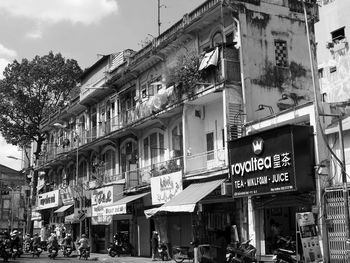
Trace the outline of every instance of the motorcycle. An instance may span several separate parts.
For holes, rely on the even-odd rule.
[[[132,246],[130,243],[126,242],[121,242],[113,241],[115,242],[110,242],[109,245],[108,249],[107,249],[109,256],[113,257],[118,256],[118,257],[122,254],[131,254],[132,250]]]
[[[32,254],[33,258],[35,256],[39,257],[43,250],[42,249],[40,246],[36,246],[38,247],[33,247]]]
[[[65,246],[63,250],[63,256],[65,257],[69,257],[71,254],[73,250],[72,246]]]
[[[277,263],[297,263],[298,261],[296,253],[296,242],[294,241],[290,238],[279,237],[279,239],[277,243],[280,247],[275,250],[274,253],[273,260]]]
[[[180,263],[184,261],[185,259],[189,260],[193,260],[194,258],[194,250],[193,248],[198,246],[198,244],[195,240],[194,242],[190,242],[191,246],[174,246],[173,249],[173,258],[175,262]]]
[[[226,262],[229,263],[246,263],[257,262],[256,255],[256,248],[252,245],[250,243],[251,240],[247,240],[247,241],[236,244],[230,244],[227,246],[226,253]]]
[[[3,259],[3,262],[8,262],[8,259],[12,256],[11,252],[10,243],[9,245],[9,240],[3,240],[0,244],[0,257],[4,258]]]
[[[58,248],[50,247],[48,249],[48,257],[51,259],[55,259],[57,257],[58,253]]]
[[[23,244],[23,249],[25,253],[30,253],[31,249],[31,241],[25,241]]]
[[[87,248],[81,248],[79,258],[80,259],[82,258],[86,260],[90,257],[90,250]]]
[[[169,256],[167,246],[163,243],[159,245],[158,247],[158,251],[159,257],[163,260],[161,261],[165,261],[169,260]]]

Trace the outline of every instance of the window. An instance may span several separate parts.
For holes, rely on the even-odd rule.
[[[223,43],[223,37],[221,33],[222,32],[216,32],[213,37],[212,40],[212,47],[217,47],[215,46],[219,45]]]
[[[177,126],[173,128],[171,133],[172,139],[172,143],[173,157],[178,157],[183,156],[183,149],[182,145],[183,141],[182,130],[182,123],[180,122]]]
[[[337,70],[336,66],[332,66],[334,67],[330,67],[329,71],[330,69],[330,73],[335,73]]]
[[[319,68],[321,69],[318,69],[318,76],[319,78],[323,78],[323,68]]]
[[[336,43],[341,40],[345,38],[345,27],[341,27],[343,28],[340,28],[332,32],[331,31],[332,42],[335,43]]]
[[[288,57],[287,46],[287,42],[283,40],[275,40],[274,45],[275,43],[275,56],[276,66],[281,67],[287,67],[288,65]]]
[[[146,98],[147,96],[147,85],[145,84],[144,83],[141,87],[141,94],[142,98]]]
[[[149,136],[144,139],[143,144],[144,162],[144,166],[151,165],[164,161],[164,154],[165,150],[164,145],[164,136],[163,134],[158,132],[154,132]]]
[[[214,158],[214,133],[212,132],[206,134],[207,153],[207,158],[208,162],[209,160],[213,160]]]
[[[106,172],[110,175],[114,172],[115,166],[115,152],[112,150],[108,150],[104,153],[103,158],[104,164]]]

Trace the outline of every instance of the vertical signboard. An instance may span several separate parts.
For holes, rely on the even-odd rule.
[[[301,241],[303,252],[303,256],[306,263],[313,262],[318,262],[322,261],[322,255],[317,230],[313,214],[312,212],[306,212],[302,213],[298,213],[296,214],[299,232],[300,232]]]

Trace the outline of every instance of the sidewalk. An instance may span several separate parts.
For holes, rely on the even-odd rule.
[[[108,263],[153,263],[162,260],[152,261],[153,260],[149,257],[141,257],[123,256],[117,257],[117,256],[113,258],[108,255],[107,253],[105,254],[95,253],[91,253],[90,256],[89,260],[95,260],[99,262]],[[171,260],[167,261],[170,262],[171,262]]]

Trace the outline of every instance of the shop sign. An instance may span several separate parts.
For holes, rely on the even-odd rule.
[[[47,192],[43,194],[39,194],[38,199],[38,205],[37,209],[40,210],[44,209],[53,208],[59,206],[59,190],[55,190],[53,191]]]
[[[109,187],[105,187],[97,189],[92,190],[91,196],[92,200],[92,206],[101,205],[105,206],[113,203],[113,186],[107,186]]]
[[[152,203],[153,205],[162,204],[166,203],[183,190],[182,181],[182,172],[180,171],[160,176],[154,177],[151,178],[151,187]]]
[[[127,212],[127,204],[119,204],[121,205],[116,205],[108,207],[105,207],[104,210],[104,214],[107,215],[124,214],[128,213]]]
[[[229,142],[230,174],[232,179],[233,195],[235,197],[248,196],[291,191],[309,191],[314,188],[313,173],[314,159],[312,127],[306,126],[287,125],[259,133],[243,137],[239,139]]]
[[[91,224],[94,225],[110,225],[112,222],[112,216],[108,215],[100,215],[98,216],[93,216],[91,219]]]
[[[34,211],[32,211],[31,216],[31,220],[36,221],[42,220],[41,219],[41,213]]]
[[[74,198],[71,187],[70,186],[66,186],[68,187],[62,188],[60,189],[60,193],[63,204],[65,205],[74,203]]]
[[[322,261],[322,256],[319,239],[315,222],[314,217],[312,212],[306,212],[302,213],[298,213],[296,214],[299,232],[300,232],[301,242],[303,250],[303,255],[306,262],[318,262]]]

